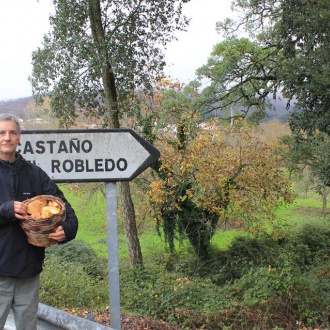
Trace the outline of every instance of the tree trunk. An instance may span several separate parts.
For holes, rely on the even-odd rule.
[[[120,182],[119,185],[120,191],[120,195],[122,210],[125,221],[125,229],[131,267],[135,268],[143,265],[143,261],[142,254],[138,238],[138,234],[135,217],[135,213],[133,201],[132,202],[130,191],[130,186],[128,182]]]
[[[324,216],[326,214],[327,206],[327,202],[328,190],[327,186],[324,185],[322,191],[323,191],[322,196],[322,212]]]
[[[110,61],[101,18],[100,0],[89,0],[89,14],[92,32],[93,37],[101,59],[103,64],[101,71],[101,76],[103,84],[105,96],[105,103],[107,111],[107,123],[110,128],[120,128],[119,118],[118,101],[115,77]],[[128,245],[130,259],[130,263],[133,267],[143,264],[142,254],[138,237],[134,207],[131,196],[129,183],[120,183],[120,198],[125,225],[126,237]]]

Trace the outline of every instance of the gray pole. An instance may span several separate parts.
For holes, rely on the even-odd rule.
[[[109,283],[110,309],[110,320],[111,328],[117,330],[121,330],[120,302],[119,272],[118,249],[118,235],[117,212],[117,205],[116,182],[110,182],[106,184],[106,194],[107,216],[107,233],[108,255]]]

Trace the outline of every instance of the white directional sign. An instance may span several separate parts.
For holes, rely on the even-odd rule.
[[[91,182],[100,181],[105,182],[130,181],[146,169],[159,158],[160,154],[158,150],[132,130],[128,129],[105,129],[103,130],[53,130],[31,131],[22,131],[21,142],[19,147],[19,151],[26,160],[33,162],[38,165],[56,182]]]

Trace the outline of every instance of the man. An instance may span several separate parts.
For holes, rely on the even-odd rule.
[[[3,329],[10,309],[12,309],[15,320],[17,330],[37,330],[37,315],[39,299],[39,277],[41,272],[45,254],[45,248],[32,245],[28,243],[26,235],[22,229],[20,223],[26,215],[26,206],[22,201],[38,195],[52,195],[60,198],[66,203],[66,220],[49,237],[62,244],[75,238],[78,227],[78,221],[74,211],[58,187],[41,168],[25,160],[16,150],[20,141],[21,131],[19,119],[9,114],[0,114],[0,329]]]

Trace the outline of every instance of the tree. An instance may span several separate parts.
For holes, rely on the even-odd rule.
[[[151,183],[147,192],[159,226],[171,251],[174,251],[176,237],[187,238],[200,260],[209,260],[211,250],[211,239],[218,225],[258,231],[264,222],[270,222],[278,205],[291,202],[293,197],[289,183],[284,177],[273,153],[275,147],[266,141],[259,133],[244,123],[237,123],[234,127],[221,125],[217,122],[201,122],[198,110],[198,85],[189,85],[184,88],[169,83],[166,88],[160,90],[154,102],[154,116],[158,115],[157,122],[153,127],[154,140],[161,153],[161,158],[154,168],[158,176]]]
[[[136,89],[147,91],[151,88],[153,82],[162,71],[165,64],[162,48],[174,38],[173,34],[174,30],[183,30],[189,21],[182,15],[182,5],[190,0],[156,0],[152,1],[142,0],[84,0],[80,1],[70,0],[53,0],[55,14],[50,17],[51,30],[44,38],[43,47],[36,50],[32,55],[33,71],[30,78],[33,94],[39,104],[46,97],[50,97],[50,104],[53,115],[59,119],[61,126],[68,127],[73,124],[77,116],[77,108],[88,117],[101,118],[104,127],[119,128],[122,114],[128,111]],[[138,240],[135,220],[134,207],[130,193],[129,183],[120,183],[120,197],[126,225],[126,235],[128,242],[130,259],[133,266],[142,264],[142,255]]]
[[[213,113],[215,109],[221,110],[220,117],[232,119],[246,117],[250,114],[250,120],[255,120],[260,121],[265,115],[267,109],[272,107],[267,95],[272,94],[276,94],[277,87],[276,74],[276,63],[273,58],[275,50],[274,48],[264,49],[255,41],[251,41],[246,38],[231,37],[215,46],[206,64],[197,70],[198,77],[202,79],[206,78],[210,80],[210,84],[204,88],[202,93],[204,106],[204,114]]]
[[[296,173],[301,174],[304,172],[310,173],[309,177],[313,184],[313,187],[318,194],[322,196],[323,205],[322,208],[324,214],[326,212],[327,204],[327,199],[330,183],[330,159],[329,155],[330,151],[330,138],[325,132],[315,132],[313,136],[311,136],[301,132],[301,134],[287,135],[281,137],[280,140],[279,150],[278,154],[283,165]]]
[[[237,21],[227,20],[218,24],[218,31],[224,32],[227,40],[217,45],[207,65],[199,70],[200,75],[211,79],[211,87],[218,92],[218,100],[221,101],[236,96],[236,100],[257,100],[257,107],[268,97],[276,97],[280,92],[287,100],[288,107],[293,104],[290,121],[292,130],[304,129],[312,134],[316,128],[330,134],[330,117],[329,112],[330,100],[329,91],[330,83],[328,78],[330,73],[330,2],[326,0],[318,0],[314,1],[302,0],[236,0],[231,3],[237,11],[241,11],[241,18]],[[242,32],[243,27],[251,40],[236,37]]]

